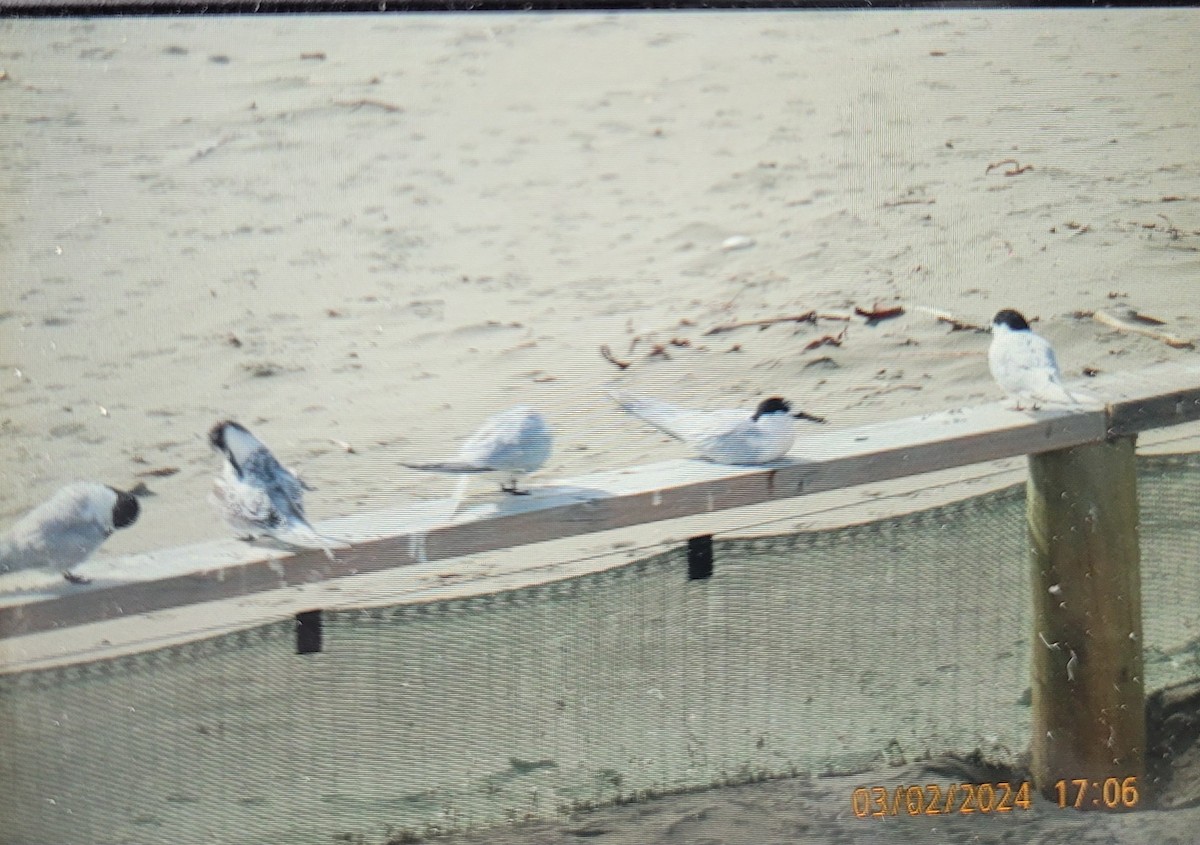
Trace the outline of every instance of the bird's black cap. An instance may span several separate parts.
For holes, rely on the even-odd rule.
[[[112,514],[114,530],[127,527],[136,521],[140,512],[140,505],[137,499],[133,494],[110,487],[117,496],[117,500],[112,509]]]
[[[756,420],[764,414],[780,412],[788,413],[791,409],[789,403],[780,397],[770,397],[758,403],[753,419]]]
[[[247,431],[244,426],[231,420],[222,420],[213,425],[208,432],[208,438],[211,446],[215,449],[223,452],[226,451],[225,434],[226,427],[233,427],[243,431]]]
[[[993,319],[993,325],[1004,325],[1014,331],[1030,330],[1030,326],[1021,313],[1011,309],[1005,309],[998,312]]]
[[[208,433],[208,439],[211,447],[219,451],[224,451],[225,446],[224,437],[224,432],[225,426],[229,424],[229,421],[220,421],[212,426]]]

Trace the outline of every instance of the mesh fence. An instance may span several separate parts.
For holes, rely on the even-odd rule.
[[[908,515],[831,531],[716,542],[713,577],[689,582],[684,548],[571,580],[467,599],[324,614],[322,651],[297,655],[294,620],[103,662],[0,677],[0,813],[4,843],[75,845],[110,843],[384,843],[472,826],[545,817],[598,804],[801,772],[847,772],[933,753],[984,748],[999,756],[1027,745],[1030,629],[1023,486]],[[1142,458],[1140,474],[1147,689],[1200,675],[1199,457]]]

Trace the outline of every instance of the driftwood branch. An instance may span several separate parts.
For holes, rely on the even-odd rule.
[[[386,112],[397,112],[402,111],[402,107],[398,105],[377,99],[364,98],[348,101],[334,101],[334,105],[356,109],[367,106],[378,108]]]
[[[935,198],[911,197],[882,202],[882,207],[889,208],[910,205],[932,205],[936,203]]]
[[[970,331],[978,333],[989,333],[989,328],[961,320],[949,315],[945,315],[936,317],[938,322],[950,325],[952,331]]]
[[[820,424],[824,424],[827,422],[826,418],[808,413],[801,410],[793,413],[792,416],[797,419],[808,421]]]
[[[1008,170],[1001,171],[1002,175],[1008,177],[1019,175],[1033,169],[1033,165],[1020,165],[1019,161],[1015,159],[1010,158],[989,164],[985,171],[985,175],[991,173],[993,169],[1009,166]]]
[[[803,323],[816,323],[818,315],[813,309],[798,315],[794,315],[735,322],[716,326],[704,332],[705,337],[748,327],[763,327],[775,324],[788,322]]]
[[[825,346],[841,346],[846,336],[846,328],[836,335],[826,335],[809,342],[805,347],[803,351],[810,351]]]
[[[896,306],[888,308],[880,308],[877,304],[868,309],[859,307],[855,307],[854,312],[857,315],[864,318],[868,326],[872,326],[881,322],[901,316],[905,313],[903,306]]]
[[[1164,323],[1153,318],[1146,318],[1134,313],[1130,319],[1123,319],[1105,311],[1097,311],[1092,314],[1092,318],[1097,322],[1122,332],[1137,334],[1149,337],[1162,342],[1173,348],[1184,349],[1192,349],[1196,347],[1193,342],[1153,327]]]
[[[952,331],[970,331],[980,333],[989,333],[989,328],[958,319],[946,311],[925,306],[913,306],[913,309],[933,316],[937,322],[950,325]]]
[[[606,344],[600,346],[600,353],[603,358],[618,367],[619,369],[624,370],[631,366],[631,362],[619,360],[615,356],[609,346]]]

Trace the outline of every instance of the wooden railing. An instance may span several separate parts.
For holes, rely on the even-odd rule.
[[[10,638],[258,593],[684,517],[692,517],[1022,455],[1029,456],[1028,505],[1034,597],[1032,770],[1037,787],[1049,795],[1058,781],[1141,780],[1145,739],[1134,439],[1139,432],[1200,420],[1200,367],[1173,364],[1134,374],[1114,374],[1087,383],[1095,402],[1019,413],[997,403],[804,437],[785,461],[765,467],[737,468],[681,459],[544,483],[528,497],[511,497],[449,517],[445,503],[429,503],[329,520],[317,528],[351,543],[331,561],[321,551],[280,552],[226,540],[119,559],[109,569],[116,574],[83,586],[56,582],[43,591],[0,595],[0,637]],[[986,550],[975,551],[975,566],[1012,565],[987,559]]]
[[[1086,388],[1103,402],[1017,413],[1001,403],[939,412],[862,427],[808,435],[797,443],[788,460],[764,467],[738,468],[691,460],[676,460],[544,482],[526,497],[504,497],[492,506],[442,518],[449,508],[437,501],[323,521],[317,528],[352,543],[331,561],[318,551],[287,552],[226,540],[126,557],[113,562],[91,585],[72,585],[55,580],[46,590],[0,595],[0,638],[4,638],[399,567],[792,498],[1004,458],[1061,450],[1200,419],[1200,367],[1163,366],[1153,370],[1094,379]]]

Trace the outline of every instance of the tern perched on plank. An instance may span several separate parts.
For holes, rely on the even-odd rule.
[[[139,516],[140,506],[133,494],[94,482],[76,482],[61,488],[49,499],[18,521],[0,541],[0,572],[39,568],[53,568],[59,570],[67,581],[77,584],[88,583],[87,579],[73,573],[72,568],[87,560],[114,531],[132,525]]]
[[[818,422],[825,420],[802,412],[792,413],[790,403],[779,397],[771,397],[760,401],[754,411],[736,410],[698,411],[679,408],[658,400],[625,394],[609,393],[610,397],[626,411],[673,437],[688,444],[704,458],[715,463],[734,465],[754,465],[768,463],[785,456],[795,441],[795,419],[803,419]]]
[[[264,534],[292,546],[321,549],[333,560],[332,548],[347,548],[341,541],[319,534],[308,522],[304,514],[303,491],[310,488],[291,470],[282,466],[266,446],[238,422],[226,420],[215,424],[208,433],[210,445],[225,457],[222,474],[215,481],[211,500],[227,524],[248,540]]]
[[[508,482],[501,481],[501,491],[515,495],[523,495],[529,492],[517,489],[517,478],[542,468],[551,455],[553,438],[551,430],[540,413],[527,406],[521,405],[492,416],[462,443],[456,459],[437,463],[402,463],[410,469],[451,474],[498,473]]]
[[[992,324],[992,339],[988,356],[989,367],[994,380],[1014,401],[1014,410],[1023,410],[1022,401],[1028,401],[1034,411],[1043,403],[1062,404],[1078,404],[1079,398],[1063,386],[1061,374],[1053,348],[1047,340],[1033,332],[1025,318],[1016,310],[1004,309],[995,314]]]

